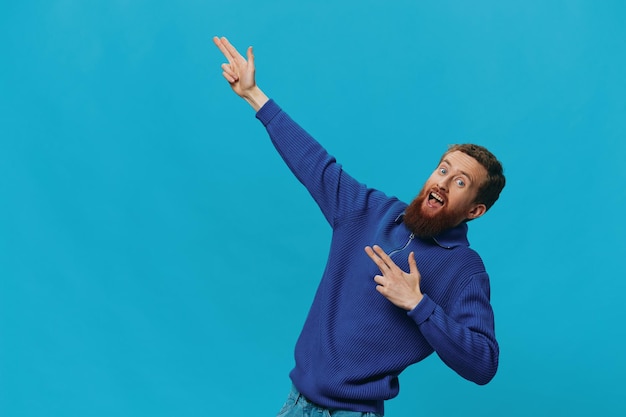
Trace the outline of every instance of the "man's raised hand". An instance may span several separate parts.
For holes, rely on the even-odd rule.
[[[247,61],[225,37],[214,37],[213,41],[229,62],[222,64],[223,76],[229,83],[234,92],[238,95],[243,98],[257,111],[269,100],[266,95],[257,87],[255,79],[255,72],[254,57],[252,47],[247,48]]]

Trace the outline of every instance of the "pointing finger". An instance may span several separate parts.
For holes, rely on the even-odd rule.
[[[216,36],[213,39],[213,40],[215,44],[223,54],[230,64],[234,60],[231,54],[226,47],[223,42],[222,39],[226,39],[224,38],[221,39]]]
[[[377,245],[374,245],[373,249],[386,265],[388,268],[395,267],[396,265],[393,261],[381,247]]]
[[[227,38],[223,37],[222,37],[221,41],[233,59],[233,60],[238,58],[242,60],[244,59],[234,46],[229,42]]]
[[[370,246],[366,246],[365,251],[367,254],[372,260],[379,268],[383,274],[387,271],[388,271],[388,267],[387,266],[379,256],[374,251]]]

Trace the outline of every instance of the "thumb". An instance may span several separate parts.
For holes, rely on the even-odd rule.
[[[253,47],[251,46],[249,46],[247,50],[247,56],[248,64],[254,68],[254,60]]]
[[[409,271],[410,274],[414,274],[418,273],[414,252],[411,252],[408,257]]]

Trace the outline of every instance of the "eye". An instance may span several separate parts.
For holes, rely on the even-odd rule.
[[[439,169],[439,173],[442,175],[446,175],[447,173],[447,169],[444,167],[440,167]]]
[[[466,184],[465,183],[463,179],[459,178],[455,180],[457,181],[456,182],[458,186],[462,188],[463,186],[464,188]]]

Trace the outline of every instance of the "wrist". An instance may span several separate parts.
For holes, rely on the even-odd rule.
[[[251,108],[252,107],[257,113],[269,99],[257,85],[256,85],[244,94],[242,96],[243,99],[250,104]]]
[[[407,311],[410,311],[416,308],[423,298],[423,296],[421,293],[420,295],[410,302],[407,306]]]

